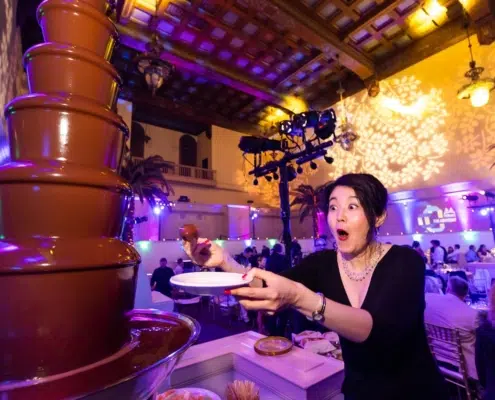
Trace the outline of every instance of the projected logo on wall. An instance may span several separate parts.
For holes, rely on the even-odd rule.
[[[425,209],[424,209],[421,214],[417,219],[419,227],[424,227],[427,231],[433,233],[437,233],[444,232],[448,224],[457,224],[457,216],[455,210],[451,207],[447,207],[443,208],[433,205],[427,205]]]

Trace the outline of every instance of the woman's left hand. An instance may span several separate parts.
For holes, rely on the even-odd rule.
[[[296,301],[298,292],[298,284],[295,282],[276,274],[257,268],[253,268],[247,274],[246,279],[254,278],[258,278],[262,280],[266,283],[267,287],[263,288],[249,287],[245,287],[232,290],[231,294],[239,298],[240,304],[249,310],[259,310],[273,312],[285,307],[294,305]]]

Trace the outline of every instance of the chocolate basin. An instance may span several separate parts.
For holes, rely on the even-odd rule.
[[[127,400],[146,400],[155,392],[158,387],[171,373],[183,354],[199,338],[200,326],[196,321],[189,317],[173,313],[160,312],[155,310],[132,310],[129,315],[129,327],[132,337],[131,341],[117,353],[94,364],[62,374],[49,376],[40,379],[0,383],[0,392],[5,400],[24,400],[28,398],[35,398],[39,400],[77,399],[104,400],[112,399]]]
[[[137,266],[141,258],[132,246],[113,238],[61,238],[38,237],[22,239],[7,239],[0,241],[0,317],[3,322],[0,331],[0,343],[2,358],[0,382],[39,378],[62,373],[99,361],[117,352],[130,338],[129,318],[128,313],[133,308],[137,275]]]
[[[12,161],[23,160],[51,160],[68,161],[91,167],[117,169],[122,154],[125,136],[128,135],[128,130],[121,117],[96,103],[79,96],[62,96],[39,94],[33,94],[15,98],[6,107],[5,113],[9,134]]]
[[[109,108],[113,108],[115,104],[121,84],[121,80],[116,69],[108,62],[99,57],[94,53],[82,48],[56,43],[45,43],[29,48],[24,57],[24,63],[27,73],[30,93],[66,94],[83,96]]]
[[[29,162],[12,162],[0,166],[0,235],[9,238],[22,238],[35,236],[50,237],[56,236],[65,238],[76,237],[115,237],[120,236],[127,207],[132,193],[130,185],[122,178],[109,169],[94,169],[75,164],[57,161],[39,161],[35,163]]]
[[[74,0],[70,1],[64,0],[45,0],[39,6],[37,12],[38,23],[40,24],[45,42],[53,42],[66,44],[81,47],[92,52],[108,61],[111,57],[118,35],[117,31],[111,20],[94,7],[82,1]]]

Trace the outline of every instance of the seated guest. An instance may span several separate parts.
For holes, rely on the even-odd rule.
[[[171,297],[171,291],[170,278],[174,275],[174,271],[166,264],[168,263],[166,258],[160,258],[160,267],[154,270],[151,279],[151,289],[160,292],[166,296]]]
[[[476,248],[474,245],[470,245],[468,250],[465,255],[466,262],[475,262],[479,261],[478,254],[477,256]]]
[[[182,258],[178,258],[180,259],[177,259],[177,264],[174,270],[174,274],[176,275],[181,274],[184,272],[184,263]]]
[[[430,293],[443,294],[442,287],[443,289],[443,282],[437,278],[432,276],[425,276],[425,293]]]
[[[449,263],[459,264],[460,250],[460,245],[456,244],[453,249],[451,246],[450,245],[447,257],[448,264]],[[451,250],[452,248],[452,251],[449,250]]]
[[[267,263],[268,257],[266,257],[261,255],[259,256],[258,257],[258,268],[262,269],[266,269],[266,265]]]
[[[314,252],[318,252],[322,251],[327,250],[327,242],[326,238],[322,237],[318,237],[320,238],[316,238],[314,242]]]
[[[460,277],[453,276],[448,280],[447,290],[447,294],[443,295],[439,294],[429,293],[425,294],[426,306],[424,315],[425,323],[460,330],[462,351],[466,361],[467,371],[470,377],[476,380],[478,379],[476,371],[474,356],[475,336],[475,331],[477,324],[477,311],[469,306],[464,301],[469,292],[468,283]]]
[[[250,265],[250,259],[253,255],[253,251],[251,247],[246,247],[242,253],[234,257],[235,261],[239,264],[245,267],[251,266]]]
[[[495,285],[493,285],[490,292],[491,299],[490,303],[490,307],[488,311],[488,319],[476,330],[476,345],[475,354],[476,366],[480,384],[485,389],[483,400],[490,400],[495,399]]]
[[[486,245],[482,244],[477,251],[477,255],[480,262],[482,262],[487,258],[488,258],[490,254],[487,249]]]

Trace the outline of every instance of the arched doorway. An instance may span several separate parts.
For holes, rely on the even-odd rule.
[[[179,147],[179,163],[182,165],[192,166],[197,167],[197,143],[195,139],[190,135],[184,135],[180,138]]]

